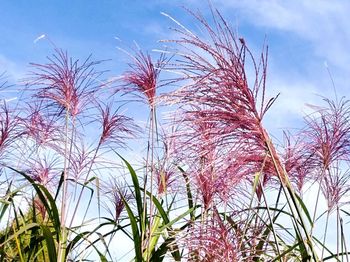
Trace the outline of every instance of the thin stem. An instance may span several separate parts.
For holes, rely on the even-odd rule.
[[[337,233],[336,235],[337,239],[336,243],[337,241],[337,253],[336,257],[337,255],[337,259],[339,262],[339,209],[337,205],[336,215],[337,213]]]
[[[278,253],[279,261],[283,262],[282,261],[282,259],[280,251],[277,236],[274,227],[274,222],[271,216],[270,212],[270,208],[269,208],[265,193],[264,190],[262,182],[261,184],[262,190],[262,194],[264,201],[266,205],[267,210],[269,219],[271,224],[271,227],[273,234],[276,245],[277,251]]]
[[[152,105],[151,107],[151,170],[150,189],[150,211],[149,230],[148,243],[146,252],[147,256],[146,257],[148,262],[150,258],[149,255],[152,234],[151,229],[152,229],[153,215],[153,207],[154,209],[153,200],[153,194],[154,166],[154,146],[155,148],[154,138],[155,130],[156,126],[155,109]]]
[[[340,220],[341,234],[342,246],[344,247],[346,256],[346,261],[349,262],[348,251],[347,253],[346,239],[344,235],[343,224],[343,220],[340,216]],[[343,253],[344,255],[344,252]]]
[[[264,159],[263,163],[259,172],[255,174],[254,183],[250,200],[247,218],[246,222],[244,226],[242,237],[240,240],[238,247],[240,250],[243,242],[243,239],[245,235],[248,228],[250,212],[251,212],[254,199],[254,196],[256,192],[256,189],[259,183],[261,175],[267,159],[268,155],[266,155]]]
[[[83,188],[81,189],[76,203],[72,217],[70,223],[70,227],[71,227],[74,220],[74,218],[78,209],[78,207],[80,203],[85,187],[85,183],[87,182],[89,175],[92,169],[93,164],[101,145],[101,141],[100,141],[96,149],[95,148],[95,152],[88,169],[86,176],[84,180]],[[85,217],[85,215],[84,218],[82,222],[83,225]]]
[[[315,207],[314,210],[312,222],[312,226],[310,232],[311,237],[312,235],[312,234],[314,226],[316,219],[316,215],[318,207],[319,199],[322,186],[322,182],[326,172],[326,171],[323,167],[319,181],[319,185],[317,194],[316,199]]]
[[[302,236],[298,224],[297,216],[299,219],[299,221],[307,239],[307,243],[311,250],[314,261],[318,261],[317,255],[312,244],[311,238],[307,230],[305,222],[298,205],[294,190],[291,184],[287,175],[283,169],[280,163],[275,149],[268,135],[265,130],[261,127],[262,132],[268,150],[270,154],[276,171],[279,179],[282,185],[283,190],[286,197],[287,202],[289,206],[296,224],[296,228],[298,229],[300,236]],[[293,205],[290,201],[288,195],[290,195]],[[287,193],[286,189],[288,189],[288,194]],[[295,214],[295,210],[296,212],[298,214]]]
[[[323,241],[321,255],[321,259],[323,259],[324,252],[326,239],[328,227],[329,218],[330,214],[330,210],[327,211],[326,223],[325,228]]]
[[[141,252],[143,253],[143,250],[145,246],[145,232],[147,228],[146,220],[147,216],[147,188],[148,176],[150,152],[151,143],[150,142],[151,133],[152,131],[150,127],[149,131],[147,145],[146,165],[144,181],[143,200],[143,210],[141,223],[141,227],[144,227],[140,229],[141,231],[141,248],[142,248]],[[150,117],[151,119],[151,115],[150,113]]]
[[[59,242],[58,251],[58,261],[60,261],[64,262],[65,259],[66,241],[67,236],[66,235],[65,217],[67,196],[68,184],[68,170],[67,166],[68,162],[67,159],[68,147],[68,143],[69,121],[69,112],[67,109],[65,117],[65,135],[64,156],[64,163],[63,184],[62,194],[61,213],[61,237]]]

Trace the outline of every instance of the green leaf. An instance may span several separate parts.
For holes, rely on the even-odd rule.
[[[84,240],[86,235],[87,235],[91,232],[87,231],[84,231],[86,232],[82,232],[76,235],[69,243],[66,250],[66,257],[67,259],[67,255],[73,250],[74,250],[75,245],[81,240]]]
[[[165,241],[159,248],[162,248],[162,250],[157,250],[154,255],[156,259],[160,259],[160,257],[166,253],[168,249],[171,249],[172,249],[171,253],[176,262],[181,260],[181,256],[179,252],[179,250],[175,242],[175,238],[173,237],[168,237]],[[163,208],[160,202],[153,196],[151,198],[163,220],[164,225],[169,225],[170,221],[166,211]],[[169,234],[169,235],[173,235],[173,231],[170,225],[167,229]],[[167,243],[171,243],[173,244],[172,248],[171,247],[167,245],[166,246],[162,245],[166,242]],[[151,196],[150,192],[147,191],[147,195]],[[157,261],[159,260],[154,260]]]
[[[64,172],[62,172],[60,177],[59,184],[58,182],[56,193],[54,198],[56,201],[59,194],[60,188],[62,187],[64,180]]]
[[[184,170],[180,167],[178,165],[178,168],[181,172],[185,180],[186,188],[187,195],[188,205],[190,209],[194,207],[193,200],[192,192],[191,191],[190,182],[188,176]],[[195,216],[194,212],[191,212],[190,215],[191,220],[194,221]]]
[[[10,241],[27,231],[35,227],[39,227],[41,226],[37,223],[29,223],[31,224],[27,224],[20,227],[18,231],[17,231],[6,239],[3,243],[0,243],[0,248],[6,244]]]
[[[57,257],[55,241],[51,232],[49,228],[50,227],[48,227],[44,225],[40,225],[41,229],[42,229],[44,238],[45,238],[47,250],[48,250],[48,254],[50,259],[50,261],[57,261]]]
[[[310,223],[311,227],[313,227],[313,223],[310,215],[308,210],[306,206],[300,197],[296,194],[295,195],[303,210],[306,216]]]
[[[59,238],[59,234],[61,227],[59,213],[54,199],[51,195],[49,191],[42,185],[35,183],[35,181],[29,176],[23,172],[17,170],[10,167],[7,167],[10,169],[16,172],[21,175],[27,180],[29,181],[35,190],[40,200],[45,207],[46,210],[53,224],[56,231],[57,241]]]
[[[159,229],[160,232],[164,230],[165,228],[169,228],[174,224],[184,218],[184,217],[192,212],[194,212],[192,211],[200,206],[198,205],[186,211],[177,217],[166,224],[164,225],[160,228]]]
[[[145,227],[145,221],[143,221],[144,216],[143,211],[143,205],[142,200],[141,191],[139,183],[138,178],[135,171],[132,167],[128,162],[128,161],[123,158],[122,156],[117,153],[116,153],[123,161],[126,165],[128,169],[132,179],[135,195],[136,204],[137,204],[138,215],[140,219],[140,228],[142,231]]]
[[[299,246],[300,242],[297,242],[297,243],[291,246],[283,252],[278,256],[274,258],[271,262],[277,261],[281,259],[281,258],[285,258],[286,255],[291,252]]]
[[[139,229],[138,229],[136,217],[134,215],[128,203],[125,198],[121,195],[123,201],[129,217],[132,229],[133,235],[133,239],[136,257],[136,261],[138,262],[142,262],[143,261],[142,256],[141,237],[140,236]]]

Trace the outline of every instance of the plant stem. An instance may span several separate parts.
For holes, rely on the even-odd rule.
[[[61,232],[59,244],[58,249],[58,261],[64,262],[65,260],[66,246],[66,235],[67,237],[66,231],[65,220],[66,216],[65,211],[66,213],[66,206],[67,196],[68,182],[67,180],[68,176],[67,159],[68,147],[68,143],[69,121],[69,110],[66,110],[65,121],[65,135],[64,156],[64,164],[63,185],[62,193],[61,214]]]
[[[154,106],[151,105],[151,155],[151,164],[150,191],[150,211],[149,228],[148,243],[146,253],[146,261],[148,262],[150,258],[149,256],[150,251],[150,247],[152,235],[153,212],[153,206],[154,208],[153,201],[153,195],[154,165],[154,149],[155,145],[154,141],[154,137],[156,126],[156,112]]]
[[[318,207],[319,199],[322,186],[322,181],[325,175],[326,170],[323,167],[321,174],[319,182],[318,192],[317,193],[315,206],[313,215],[312,226],[310,232],[311,237],[312,235],[312,234],[316,218],[316,215]],[[328,217],[328,214],[327,215]]]
[[[89,166],[89,168],[87,172],[86,176],[84,180],[84,185],[82,189],[80,190],[78,198],[75,206],[71,220],[69,226],[71,227],[79,205],[85,188],[85,184],[87,181],[90,173],[92,169],[93,164],[101,145],[101,140],[100,142],[95,150],[94,155]],[[84,223],[84,219],[83,218],[82,224]]]
[[[347,251],[346,240],[344,235],[343,224],[343,220],[340,216],[340,220],[341,234],[342,246],[344,246],[344,250],[346,255],[346,261],[349,262],[348,252]]]
[[[289,180],[288,176],[282,166],[279,160],[278,156],[274,147],[266,131],[261,127],[261,133],[263,134],[266,145],[271,157],[276,171],[279,179],[282,185],[283,190],[294,219],[295,220],[296,228],[298,229],[300,236],[302,236],[298,224],[298,218],[307,239],[307,243],[311,251],[313,257],[315,261],[319,260],[312,244],[311,238],[308,232],[302,215],[295,195],[294,190]],[[293,205],[290,201],[288,196],[289,195],[293,203]],[[288,194],[287,193],[286,189],[288,190]],[[295,210],[296,212],[298,214],[295,214]]]
[[[323,259],[324,251],[325,247],[325,243],[327,234],[328,225],[330,213],[330,210],[327,211],[326,223],[325,228],[323,241],[321,255],[321,259]]]
[[[273,234],[276,246],[279,259],[282,262],[281,255],[279,247],[279,245],[276,233],[274,227],[274,222],[271,216],[270,211],[266,197],[262,183],[261,184],[262,190],[262,194],[264,201],[266,205],[267,210],[269,219],[271,224],[271,227]]]

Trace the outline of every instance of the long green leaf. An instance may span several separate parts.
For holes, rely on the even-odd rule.
[[[193,198],[191,190],[190,183],[188,176],[184,170],[182,168],[178,166],[178,168],[181,172],[184,178],[186,186],[187,199],[189,208],[193,208],[194,207]],[[193,222],[194,221],[195,215],[192,211],[190,214],[190,217]]]
[[[89,234],[91,232],[87,231],[84,231],[86,232],[82,232],[76,235],[69,243],[66,250],[67,250],[66,253],[66,259],[67,257],[67,256],[74,248],[77,243],[79,243],[79,241],[85,239],[84,236]]]
[[[143,261],[142,256],[141,237],[140,236],[139,229],[138,229],[136,217],[134,215],[128,203],[125,198],[121,195],[123,201],[129,217],[132,229],[133,235],[133,239],[136,257],[136,261],[138,262],[142,262]]]
[[[278,256],[274,258],[271,262],[277,261],[281,259],[281,258],[285,258],[286,255],[291,252],[299,246],[300,242],[297,242],[297,243],[291,246],[283,252]]]
[[[313,223],[310,215],[308,210],[306,206],[300,197],[296,194],[295,195],[304,212],[306,216],[310,223],[311,227],[313,227]]]
[[[57,241],[59,238],[59,234],[61,227],[59,213],[54,199],[48,190],[43,186],[39,184],[35,183],[35,181],[29,176],[23,172],[9,167],[8,168],[16,172],[21,175],[27,180],[29,181],[35,190],[40,200],[45,207],[46,210],[53,224],[56,231]]]
[[[169,228],[174,224],[184,218],[184,217],[192,212],[194,212],[192,211],[200,206],[198,205],[191,208],[175,218],[176,219],[171,220],[171,221],[160,228],[159,229],[160,232],[164,230],[165,228]]]
[[[29,223],[31,224],[27,224],[20,227],[18,231],[17,231],[6,239],[3,243],[0,243],[0,248],[2,247],[10,241],[27,231],[33,228],[34,227],[39,227],[41,226],[37,223]]]
[[[57,261],[57,257],[55,241],[51,232],[49,228],[50,227],[48,227],[44,225],[40,225],[41,229],[42,229],[44,238],[45,238],[46,244],[47,249],[50,260],[51,261]]]
[[[133,185],[134,188],[133,188],[135,195],[136,205],[137,203],[138,216],[140,219],[140,228],[143,229],[145,221],[142,221],[143,217],[143,205],[142,200],[141,191],[139,183],[138,178],[135,171],[126,159],[125,159],[120,155],[117,152],[117,154],[123,161],[126,165],[128,169],[132,179]]]

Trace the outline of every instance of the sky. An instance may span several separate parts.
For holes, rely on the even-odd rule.
[[[336,98],[331,79],[333,79],[338,97],[347,95],[350,72],[350,54],[348,47],[350,40],[350,20],[348,16],[350,5],[347,1],[299,1],[229,0],[212,0],[211,4],[220,11],[223,15],[246,41],[253,53],[258,56],[265,41],[269,47],[269,63],[267,91],[271,97],[279,93],[279,98],[267,116],[266,123],[275,133],[282,128],[292,128],[301,124],[303,116],[308,109],[306,104],[322,104],[322,97]],[[177,36],[169,28],[176,26],[173,21],[160,13],[165,12],[193,31],[197,29],[193,19],[182,7],[201,12],[209,18],[209,2],[197,0],[182,1],[178,0],[169,1],[155,0],[146,1],[106,0],[94,1],[72,0],[55,1],[33,0],[0,1],[1,14],[0,19],[0,72],[6,71],[9,79],[15,82],[25,77],[30,62],[44,62],[47,55],[52,54],[52,45],[46,40],[34,41],[43,34],[57,46],[68,51],[73,57],[84,58],[91,54],[95,60],[111,59],[105,65],[111,76],[118,76],[125,70],[128,59],[117,47],[126,48],[138,45],[144,50],[150,51],[164,46],[158,41]]]
[[[250,49],[258,56],[265,42],[269,47],[269,58],[267,90],[269,96],[280,94],[278,99],[266,117],[266,124],[273,134],[284,128],[292,128],[301,126],[303,116],[309,111],[307,104],[322,105],[322,97],[331,98],[349,96],[350,72],[350,2],[318,0],[311,1],[291,0],[278,1],[252,0],[211,0],[211,4],[218,9],[245,40]],[[208,2],[199,0],[180,1],[144,0],[101,0],[97,1],[75,0],[48,1],[44,0],[1,0],[0,5],[0,73],[5,71],[10,82],[15,84],[25,77],[30,62],[45,62],[47,56],[53,53],[52,43],[44,39],[36,40],[43,35],[57,46],[68,51],[73,57],[84,58],[92,54],[94,59],[100,60],[111,59],[104,64],[111,77],[120,75],[126,68],[128,57],[117,48],[127,48],[138,45],[143,49],[150,51],[164,47],[159,41],[177,36],[169,28],[177,26],[161,12],[167,13],[195,32],[197,27],[188,13],[184,10],[183,6],[195,11],[199,10],[210,19]],[[4,94],[5,98],[13,94]]]

